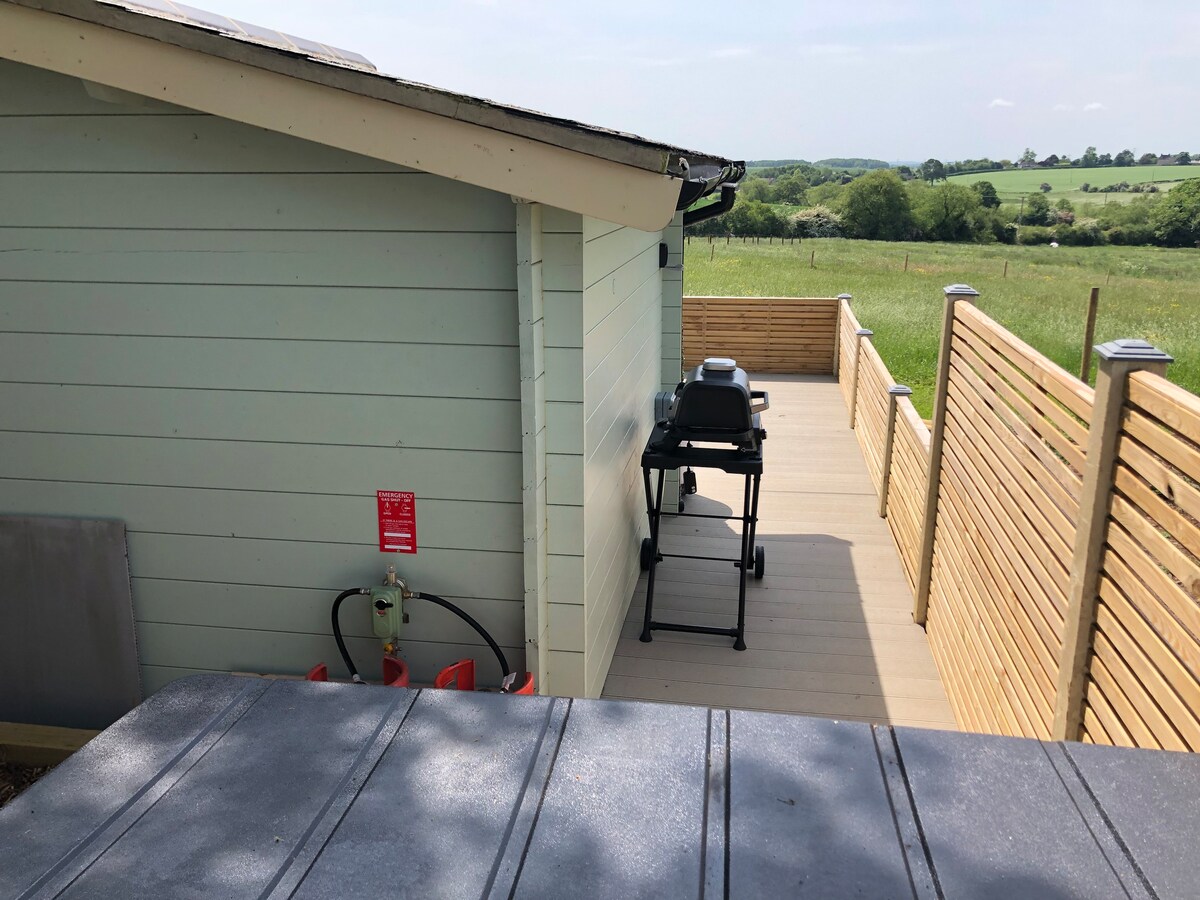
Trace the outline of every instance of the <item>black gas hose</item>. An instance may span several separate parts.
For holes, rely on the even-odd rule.
[[[496,657],[505,678],[511,674],[508,662],[501,648],[488,632],[470,615],[454,604],[438,596],[422,592],[413,592],[412,597],[428,601],[447,609],[456,615],[476,631],[490,647]]]
[[[505,678],[511,674],[508,662],[501,648],[488,632],[471,616],[456,605],[438,596],[421,592],[411,592],[409,598],[422,599],[440,606],[455,614],[479,634],[491,649],[495,655]],[[359,595],[367,595],[371,592],[369,588],[355,588],[344,591],[337,596],[333,603],[331,612],[332,630],[340,655],[354,683],[365,683],[354,664],[344,641],[340,626],[339,613],[342,602],[349,597]]]
[[[357,588],[344,591],[337,596],[333,603],[331,613],[333,635],[342,659],[351,676],[353,683],[365,683],[359,674],[352,660],[343,638],[340,626],[339,615],[341,605],[344,600],[352,596],[369,594],[371,589],[363,588]]]

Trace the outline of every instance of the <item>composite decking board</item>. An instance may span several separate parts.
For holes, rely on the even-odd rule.
[[[636,640],[644,613],[645,575],[635,588],[605,696],[849,717],[856,716],[884,723],[945,727],[956,726],[922,629],[911,622],[912,594],[886,521],[878,516],[876,495],[837,385],[831,376],[750,375],[753,387],[768,390],[772,406],[762,417],[768,431],[756,543],[767,548],[766,578],[747,582],[748,651],[737,652],[723,638],[658,631],[649,645]],[[737,574],[730,563],[668,558],[656,573],[656,620],[732,625],[736,615]],[[735,557],[740,543],[737,523],[698,519],[665,518],[660,541],[664,552]],[[719,514],[741,511],[742,478],[700,468],[696,471],[700,493],[688,499],[687,512]],[[862,681],[861,699],[847,704],[811,685],[831,675],[854,676]],[[921,679],[925,688],[917,708],[905,692],[890,693],[897,679]],[[866,622],[890,622],[885,631]],[[785,673],[778,681],[768,677],[771,672]],[[822,618],[841,623],[834,630]]]
[[[1087,896],[1092,897],[1145,896],[1139,883],[1129,881],[1128,864],[1081,814],[1068,781],[1070,775],[1054,767],[1045,744],[1025,739],[955,733],[936,735],[902,727],[895,732],[909,788],[921,818],[923,833],[942,891],[946,897],[994,898]],[[1162,807],[1144,807],[1155,816],[1164,815]],[[1192,777],[1200,776],[1200,768],[1192,766]]]
[[[1200,756],[1097,747],[655,703],[575,700],[254,679],[215,674],[177,680],[109,729],[0,812],[0,894],[7,896],[362,898],[384,896],[585,897],[1031,897],[1193,897],[1200,832],[1194,826],[1200,791]]]
[[[565,892],[588,898],[671,897],[699,896],[704,856],[709,712],[700,708],[611,702],[574,702],[572,707],[515,893],[516,898],[561,896]]]
[[[555,700],[497,704],[485,695],[457,696],[454,692],[426,691],[417,698],[403,725],[332,836],[321,850],[295,898],[336,897],[349,879],[358,891],[371,896],[460,897],[478,893],[478,886],[489,881],[494,861],[504,850],[507,828],[526,791],[530,767],[546,740]],[[362,868],[363,855],[385,861],[379,865]],[[387,828],[380,827],[397,809],[406,811]],[[385,860],[402,849],[403,859],[391,865]],[[541,783],[527,788],[539,793]],[[551,746],[557,735],[548,735]]]
[[[903,851],[897,835],[889,799],[870,727],[860,724],[815,720],[798,729],[791,718],[733,711],[729,724],[729,895],[733,897],[781,897],[780,887],[790,888],[789,895],[818,898],[840,898],[852,896],[899,897],[913,893]]]
[[[1111,748],[1071,743],[1064,746],[1073,767],[1111,828],[1134,857],[1141,875],[1158,897],[1184,896],[1196,890],[1195,856],[1182,856],[1171,851],[1163,841],[1179,833],[1200,834],[1200,781],[1196,776],[1196,756],[1192,754]],[[1163,810],[1162,816],[1146,816],[1140,812],[1147,809]],[[1179,810],[1182,815],[1170,815],[1169,810]],[[1129,777],[1136,772],[1144,776],[1136,779]]]

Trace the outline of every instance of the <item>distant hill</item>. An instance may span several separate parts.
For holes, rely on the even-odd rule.
[[[891,164],[882,160],[863,158],[830,158],[811,162],[801,159],[752,160],[746,163],[748,169],[780,168],[801,165],[829,168],[839,170],[866,170],[886,168],[890,168]]]
[[[800,159],[777,159],[775,160],[752,160],[746,162],[747,168],[770,168],[795,165],[811,165],[808,161]]]
[[[1055,200],[1064,197],[1072,201],[1112,202],[1132,199],[1142,192],[1084,193],[1079,188],[1084,182],[1099,189],[1122,182],[1132,185],[1154,185],[1158,191],[1166,191],[1177,181],[1200,176],[1200,166],[1184,165],[1149,165],[1121,167],[1115,166],[1080,168],[1066,166],[1041,169],[1016,169],[949,176],[949,181],[962,184],[984,181],[992,183],[1002,200],[1016,202],[1031,193],[1038,192],[1042,183],[1050,185],[1050,199]]]
[[[817,161],[814,165],[823,166],[835,169],[885,169],[890,168],[889,163],[883,160],[864,158],[830,158]]]

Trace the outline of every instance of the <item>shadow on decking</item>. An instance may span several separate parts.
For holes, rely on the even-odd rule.
[[[770,390],[772,405],[764,420],[768,431],[757,543],[767,548],[766,578],[747,582],[747,651],[734,651],[728,638],[657,631],[651,644],[638,641],[644,608],[645,575],[635,590],[603,696],[798,713],[893,724],[953,728],[955,723],[922,629],[911,622],[912,598],[886,524],[877,514],[875,494],[853,433],[849,429],[837,384],[829,377],[755,376],[752,383]],[[654,616],[657,620],[731,626],[736,622],[737,571],[730,562],[668,559],[657,569]],[[667,552],[737,557],[739,522],[674,518],[663,522],[662,543]],[[688,511],[718,514],[741,508],[742,478],[710,470],[698,470],[699,493],[688,500]]]

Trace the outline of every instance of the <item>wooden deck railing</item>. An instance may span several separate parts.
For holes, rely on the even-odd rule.
[[[1095,391],[990,320],[964,294],[949,296],[934,425],[927,428],[905,397],[887,398],[891,378],[846,301],[840,312],[838,374],[874,482],[890,485],[881,511],[886,515],[915,595],[915,616],[923,622],[959,724],[971,730],[1142,747],[1200,751],[1200,400],[1163,378],[1167,357],[1138,341],[1103,347]],[[887,403],[896,403],[888,454]],[[926,529],[926,508],[934,509],[934,526]]]
[[[832,372],[839,301],[834,298],[753,298],[685,297],[683,311],[683,360],[685,368],[697,365],[709,356],[731,356],[747,371],[770,373],[826,374]]]
[[[975,731],[1176,750],[1200,750],[1200,400],[1164,378],[1169,357],[1140,341],[1116,342],[1101,348],[1095,390],[1012,335],[976,308],[972,289],[948,288],[933,424],[928,427],[889,372],[845,295],[837,300],[684,298],[685,362],[693,365],[706,355],[731,355],[752,372],[832,373],[838,377],[848,412],[914,595],[914,618],[928,630],[930,645],[960,726]]]

